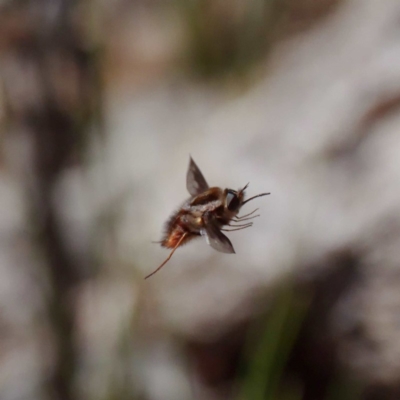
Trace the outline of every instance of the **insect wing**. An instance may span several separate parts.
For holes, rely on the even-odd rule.
[[[186,181],[187,187],[188,192],[193,196],[197,196],[197,195],[206,191],[209,187],[205,179],[200,170],[191,157],[187,173],[187,177]]]
[[[207,212],[204,216],[204,228],[201,232],[202,235],[205,236],[207,243],[216,250],[220,252],[227,253],[235,253],[234,249],[229,239],[222,233],[217,225],[211,216]]]

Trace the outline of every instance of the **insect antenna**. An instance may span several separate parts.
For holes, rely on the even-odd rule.
[[[249,183],[248,183],[238,192],[242,192],[240,193],[244,192],[249,185]]]
[[[186,231],[179,240],[178,242],[169,255],[165,261],[155,270],[144,278],[145,279],[147,279],[153,275],[161,269],[170,259],[175,251],[180,245],[188,233]]]
[[[256,199],[254,198],[265,196],[271,194],[269,193],[262,193],[257,195],[256,195],[243,202],[242,205],[243,205],[251,200]]]

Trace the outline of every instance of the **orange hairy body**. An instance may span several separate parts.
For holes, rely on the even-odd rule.
[[[174,214],[173,214],[168,222],[167,222],[164,236],[161,242],[161,246],[168,248],[175,248],[181,240],[180,246],[183,245],[195,237],[200,235],[200,233],[194,233],[189,230],[185,221],[187,218],[187,214],[184,210],[179,210]],[[185,238],[182,241],[182,236],[186,234]]]
[[[200,195],[189,199],[170,217],[165,226],[165,232],[161,242],[161,246],[168,248],[174,248],[179,242],[182,239],[180,246],[201,235],[204,226],[203,213],[213,211],[216,215],[215,223],[219,226],[228,222],[219,216],[223,211],[223,207],[221,198],[224,192],[219,188],[215,187]],[[183,239],[181,238],[185,235]]]

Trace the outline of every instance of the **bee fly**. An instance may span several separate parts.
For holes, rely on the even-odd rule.
[[[208,244],[216,250],[225,253],[236,253],[230,241],[221,231],[234,231],[251,227],[253,222],[243,222],[259,216],[254,214],[258,209],[240,217],[237,215],[244,204],[258,197],[269,195],[271,193],[262,193],[254,196],[244,201],[245,191],[249,184],[237,191],[230,189],[222,189],[218,187],[209,187],[199,168],[191,157],[187,173],[186,182],[187,189],[191,196],[169,219],[166,224],[164,238],[159,242],[162,246],[172,250],[166,260],[154,271],[145,277],[146,279],[158,272],[170,259],[177,248],[199,236],[204,236]],[[226,226],[230,228],[222,228]]]

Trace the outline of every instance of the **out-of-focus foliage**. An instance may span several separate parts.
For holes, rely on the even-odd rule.
[[[275,0],[257,0],[248,2],[240,0],[229,2],[217,0],[218,1],[179,1],[178,3],[183,13],[183,18],[186,24],[189,37],[189,48],[192,67],[202,74],[211,76],[232,73],[243,73],[247,68],[261,57],[266,54],[274,29],[279,22],[283,3]]]
[[[302,300],[300,295],[296,295],[293,287],[289,286],[280,290],[278,297],[273,304],[271,312],[257,331],[253,333],[254,339],[249,341],[254,347],[248,350],[248,354],[253,354],[252,359],[249,363],[249,370],[245,379],[243,394],[239,398],[246,399],[262,400],[269,399],[290,399],[301,398],[298,392],[299,388],[295,386],[295,381],[293,386],[284,382],[283,375],[283,371],[286,365],[301,324],[308,307],[308,300]]]

